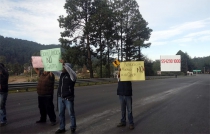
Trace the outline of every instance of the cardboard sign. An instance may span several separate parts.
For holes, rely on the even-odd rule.
[[[62,68],[62,63],[59,62],[59,61],[61,58],[61,49],[59,48],[55,48],[53,49],[42,50],[40,51],[40,55],[41,55],[44,67],[44,71],[57,71],[62,70],[63,66]]]
[[[44,68],[41,56],[34,56],[30,57],[32,58],[32,64],[33,68]]]
[[[120,65],[120,62],[116,59],[113,63],[114,66],[117,67]]]
[[[127,62],[121,62],[120,65],[121,70],[120,73],[120,81],[136,81],[145,80],[145,74],[144,61],[131,61]]]

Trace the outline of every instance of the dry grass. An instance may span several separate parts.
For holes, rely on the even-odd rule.
[[[28,82],[34,79],[37,79],[37,76],[33,76],[31,79],[31,76],[27,76],[23,75],[22,76],[18,75],[19,76],[9,76],[9,81],[7,82],[11,83],[15,83]]]
[[[7,82],[11,83],[15,83],[28,82],[33,82],[37,81],[38,77],[37,79],[37,75],[34,74],[32,77],[28,75],[22,75],[14,76],[16,75],[10,76],[9,77],[9,81]],[[56,75],[55,79],[58,80],[59,79]]]

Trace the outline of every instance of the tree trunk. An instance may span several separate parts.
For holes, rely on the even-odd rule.
[[[93,71],[92,67],[91,54],[90,46],[89,41],[89,36],[88,33],[86,39],[87,37],[87,44],[88,58],[88,62],[90,74],[90,78],[93,78]]]

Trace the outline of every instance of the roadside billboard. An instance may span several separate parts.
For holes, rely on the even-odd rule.
[[[181,56],[179,55],[163,55],[161,56],[160,57],[160,65],[161,71],[181,71]]]

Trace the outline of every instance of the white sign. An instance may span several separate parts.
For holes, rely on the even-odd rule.
[[[161,71],[157,71],[157,75],[161,75]]]
[[[160,56],[160,61],[161,71],[181,71],[181,56],[179,55],[163,55],[165,56]]]

